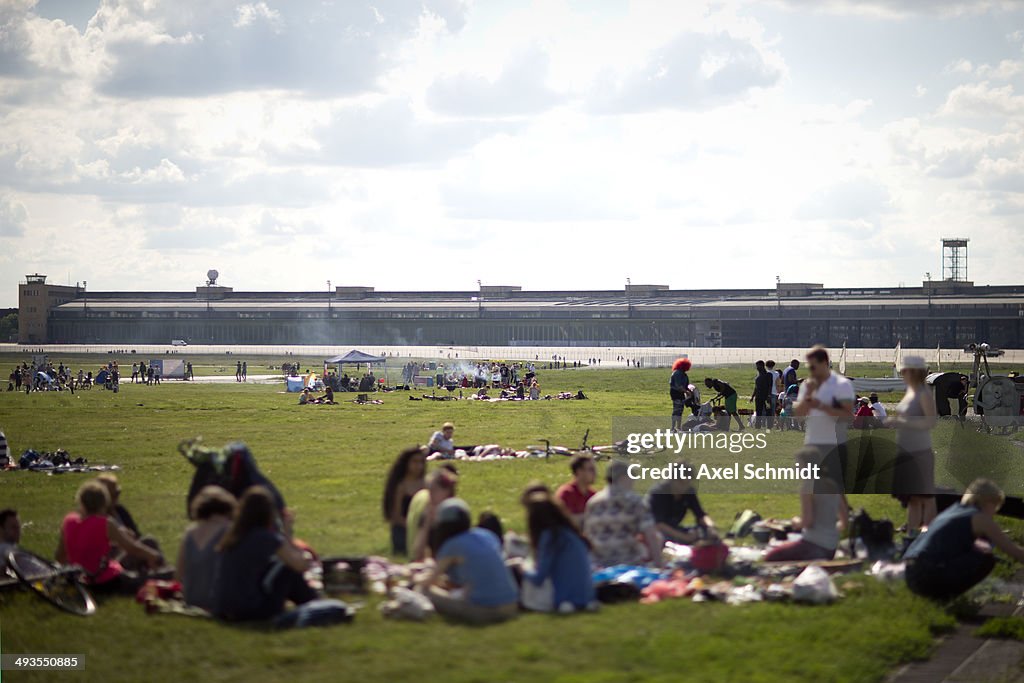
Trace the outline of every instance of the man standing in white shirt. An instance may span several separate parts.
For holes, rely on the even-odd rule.
[[[778,395],[786,389],[782,385],[782,373],[776,369],[776,364],[774,360],[769,360],[765,363],[767,372],[772,376],[772,391],[769,400],[769,409],[773,417],[778,414]]]
[[[842,488],[846,459],[845,449],[847,428],[853,414],[853,407],[856,397],[852,382],[848,379],[831,371],[827,349],[821,345],[810,348],[806,356],[809,378],[801,384],[794,410],[796,416],[805,420],[805,445],[814,447],[821,453],[823,471],[830,474]]]

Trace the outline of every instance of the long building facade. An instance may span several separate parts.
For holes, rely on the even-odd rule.
[[[91,292],[82,287],[47,284],[45,275],[29,275],[19,289],[19,343],[64,343],[166,344],[176,339],[195,344],[339,344],[585,346],[678,346],[711,347],[804,346],[819,342],[830,346],[869,347],[957,347],[982,340],[1004,348],[1024,348],[1024,285],[977,286],[969,282],[934,281],[918,287],[878,288],[831,288],[811,283],[781,283],[773,289],[713,290],[676,290],[656,285],[630,285],[618,291],[526,291],[514,286],[483,286],[479,290],[458,292],[379,292],[370,287],[339,287],[329,292],[235,292],[232,288],[210,284],[189,292]]]

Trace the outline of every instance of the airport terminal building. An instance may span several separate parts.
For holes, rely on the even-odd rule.
[[[615,291],[525,291],[516,286],[481,286],[479,290],[455,292],[376,291],[373,287],[341,287],[318,292],[239,292],[211,281],[193,291],[171,292],[86,291],[85,287],[48,284],[45,275],[33,274],[19,286],[19,342],[25,344],[63,343],[166,344],[179,339],[192,344],[272,344],[588,346],[801,347],[820,342],[829,346],[870,347],[960,347],[982,339],[1003,348],[1024,348],[1024,285],[978,286],[966,281],[929,281],[918,287],[874,288],[834,288],[814,283],[781,283],[771,289],[679,290],[657,285],[630,285]]]

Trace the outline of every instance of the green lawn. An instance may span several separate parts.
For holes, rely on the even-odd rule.
[[[656,605],[619,605],[596,614],[563,618],[533,614],[500,626],[476,629],[436,621],[428,625],[383,621],[372,598],[351,626],[287,633],[273,633],[174,616],[147,616],[136,603],[120,598],[104,600],[96,616],[86,620],[64,615],[27,594],[1,596],[0,635],[6,653],[55,652],[87,654],[88,668],[81,680],[306,680],[595,681],[878,681],[899,662],[928,656],[935,632],[950,625],[949,615],[898,587],[858,577],[845,587],[846,598],[828,608],[767,604],[740,607],[679,601]],[[441,422],[452,419],[458,427],[457,441],[525,446],[546,438],[557,444],[577,445],[588,428],[591,444],[610,441],[613,418],[665,415],[667,370],[565,370],[541,372],[545,392],[583,389],[592,400],[494,404],[409,401],[407,393],[384,394],[384,405],[297,406],[295,398],[270,385],[202,385],[122,386],[121,392],[0,394],[0,423],[14,450],[67,448],[73,455],[122,466],[123,499],[144,531],[159,537],[170,555],[185,525],[185,493],[192,469],[174,450],[180,439],[201,434],[211,445],[244,439],[297,514],[296,533],[325,554],[384,554],[388,548],[388,532],[379,512],[382,481],[390,462],[403,446],[424,441]],[[566,459],[461,463],[460,493],[476,512],[491,508],[513,529],[524,530],[517,494],[531,479],[557,484],[568,476]],[[23,546],[52,555],[57,527],[84,475],[0,474],[0,505],[17,507],[25,524]],[[755,493],[703,495],[708,512],[725,526],[736,511],[750,506],[766,516],[789,516],[798,511],[795,496]],[[710,374],[735,382],[742,396],[753,375],[748,367],[692,371],[694,380]],[[899,521],[903,513],[891,497],[861,495],[851,501]],[[769,458],[787,463],[800,437],[783,434]],[[10,680],[54,680],[45,674],[22,674]],[[14,359],[0,358],[2,368]]]

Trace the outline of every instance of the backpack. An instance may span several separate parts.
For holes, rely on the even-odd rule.
[[[727,537],[732,538],[741,538],[750,534],[755,523],[762,520],[762,516],[752,510],[748,509],[736,514],[733,524],[728,532]]]
[[[21,455],[19,459],[19,467],[22,469],[27,469],[38,460],[40,459],[39,453],[32,449],[26,449]]]
[[[895,556],[896,550],[894,541],[895,531],[893,523],[887,519],[873,520],[862,507],[851,521],[849,537],[851,545],[851,556],[856,555],[853,545],[859,538],[867,549],[869,561],[890,560]]]

